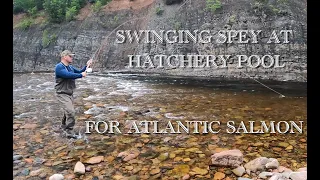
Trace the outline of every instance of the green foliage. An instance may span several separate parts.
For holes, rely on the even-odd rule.
[[[97,12],[101,10],[102,6],[103,6],[109,3],[111,0],[97,0],[93,6],[94,13],[95,12]]]
[[[229,24],[231,24],[231,25],[235,23],[236,21],[236,16],[235,15],[231,15],[229,19]]]
[[[45,0],[44,4],[44,8],[48,15],[49,15],[49,19],[51,22],[55,22],[57,23],[61,22],[65,19],[66,7],[66,0]]]
[[[99,0],[93,5],[93,11],[96,12],[100,11],[100,9],[101,9],[103,5],[101,1]]]
[[[36,6],[28,10],[28,14],[32,17],[36,17],[37,13],[38,13],[37,8]]]
[[[114,15],[114,22],[117,23],[119,19],[120,18],[116,15],[115,17]]]
[[[206,9],[212,11],[210,12],[214,12],[218,9],[222,7],[222,5],[220,1],[221,0],[206,0]]]
[[[175,22],[174,25],[175,30],[178,31],[181,27],[181,23],[179,22]]]
[[[78,11],[76,6],[74,6],[70,8],[67,8],[66,15],[66,21],[70,21],[74,19],[74,18],[77,14]]]
[[[281,10],[272,5],[269,5],[269,6],[271,10],[274,14],[278,14],[282,11]]]
[[[39,11],[43,9],[43,6],[44,0],[14,0],[13,13],[15,14],[23,12],[27,12],[30,13],[30,11],[31,11],[33,15],[37,13],[37,11]]]
[[[57,35],[55,34],[51,34],[51,36],[47,30],[45,30],[43,31],[42,40],[42,45],[45,49],[47,47],[52,43],[56,42],[57,38]]]
[[[156,14],[158,15],[162,15],[164,11],[164,10],[159,7],[157,7],[156,10]]]
[[[23,20],[18,24],[17,25],[18,28],[24,30],[28,29],[33,23],[33,20],[29,18],[27,18]]]
[[[37,15],[40,10],[44,9],[46,14],[49,18],[49,21],[52,22],[59,23],[65,20],[69,21],[70,20],[74,19],[74,18],[78,13],[80,9],[86,5],[87,1],[88,0],[14,0],[13,13],[16,14],[22,12],[26,12],[33,17]]]
[[[103,6],[107,4],[113,0],[98,0],[101,1],[102,5]]]
[[[36,1],[34,0],[15,0],[14,3],[13,12],[14,14],[22,12],[28,12],[28,10],[30,10],[36,6]]]

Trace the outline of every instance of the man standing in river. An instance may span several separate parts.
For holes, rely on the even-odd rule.
[[[56,85],[55,83],[56,96],[60,104],[62,105],[64,112],[60,127],[67,132],[67,135],[74,135],[73,130],[75,123],[75,118],[74,99],[73,94],[76,87],[75,83],[75,79],[86,77],[86,69],[92,65],[92,59],[88,60],[85,66],[80,70],[75,68],[71,65],[75,54],[68,50],[65,50],[60,54],[61,60],[55,67],[55,79]]]

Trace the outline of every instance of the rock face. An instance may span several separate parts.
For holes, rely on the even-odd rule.
[[[221,77],[234,78],[249,78],[268,79],[284,81],[288,80],[297,81],[305,81],[307,72],[307,20],[306,1],[297,0],[281,1],[268,0],[264,1],[253,0],[221,1],[221,7],[214,11],[210,10],[208,2],[204,1],[187,1],[163,0],[148,4],[137,12],[130,9],[104,12],[102,11],[83,20],[69,22],[56,25],[35,25],[26,31],[17,29],[13,29],[13,71],[54,71],[54,66],[59,60],[59,53],[65,49],[70,49],[75,53],[74,66],[83,66],[91,56],[95,59],[93,71],[105,71],[110,70],[161,73],[171,75]],[[160,43],[116,43],[116,31],[112,31],[122,23],[118,30],[165,30],[188,30],[192,33],[196,30],[209,30],[214,34],[220,30],[262,30],[259,38],[259,43],[224,43],[220,44],[215,42],[207,43],[170,43],[166,42]],[[158,54],[171,55],[175,54],[180,55],[200,54],[205,55],[231,55],[227,67],[193,68],[176,68],[172,67],[156,68],[136,68],[130,69],[126,68],[129,64],[129,55],[144,55],[145,53],[151,57]],[[271,68],[267,69],[261,66],[257,68],[238,68],[238,60],[235,55],[280,55],[280,65],[285,64],[284,68]],[[267,43],[273,30],[279,31],[284,29],[293,30],[293,35],[288,37],[289,43],[283,43],[283,36],[279,34],[279,44]],[[50,45],[43,44],[43,39],[50,39]],[[162,11],[161,15],[155,13],[158,6]],[[217,64],[222,64],[221,60],[217,60]],[[123,24],[126,20],[130,22]],[[51,35],[46,38],[46,34]],[[119,17],[115,20],[114,16]]]
[[[222,166],[237,167],[241,165],[243,161],[243,155],[240,150],[236,149],[233,150],[229,150],[216,153],[211,156],[212,165],[217,166]]]

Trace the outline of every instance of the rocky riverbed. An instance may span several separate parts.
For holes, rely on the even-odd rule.
[[[306,131],[307,122],[306,117],[306,89],[304,85],[287,86],[282,84],[270,85],[274,90],[286,96],[281,98],[278,94],[254,81],[242,83],[219,81],[177,79],[165,80],[158,78],[142,78],[132,75],[123,76],[117,75],[89,75],[85,78],[77,80],[77,89],[75,93],[75,103],[77,120],[76,125],[76,130],[79,134],[78,139],[66,138],[63,133],[54,132],[63,116],[54,94],[54,73],[37,73],[35,74],[13,74],[13,173],[14,179],[85,179],[91,180],[108,179],[210,179],[218,180],[223,179],[227,180],[236,179],[240,180],[257,179],[287,179],[298,180],[306,179],[307,146]],[[199,129],[199,134],[186,133],[170,134],[157,134],[97,133],[85,134],[85,121],[118,121],[123,129],[130,127],[134,121],[157,121],[163,123],[181,121],[220,121],[222,131],[216,134],[210,133],[201,133],[203,129]],[[230,134],[225,131],[227,121],[241,122],[256,121],[286,121],[303,122],[303,133],[272,133],[254,134],[236,133]],[[261,128],[258,123],[253,126],[254,130]],[[159,124],[160,129],[165,128]]]

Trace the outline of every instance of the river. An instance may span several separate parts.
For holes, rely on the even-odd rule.
[[[254,80],[231,80],[184,77],[167,77],[158,75],[132,74],[90,74],[85,78],[76,80],[77,88],[74,94],[77,120],[76,127],[80,134],[79,139],[68,139],[52,130],[58,126],[62,113],[54,95],[54,73],[37,73],[33,74],[13,74],[13,124],[14,128],[13,145],[13,153],[22,155],[23,159],[14,163],[14,179],[30,177],[26,169],[31,171],[42,168],[44,177],[56,173],[72,176],[74,166],[77,161],[83,162],[92,157],[103,157],[102,162],[90,165],[91,171],[77,178],[86,179],[102,176],[107,179],[116,175],[128,177],[136,175],[142,179],[158,178],[167,179],[177,178],[197,167],[211,170],[206,173],[193,175],[198,179],[205,178],[213,178],[214,173],[219,171],[224,173],[231,178],[235,178],[235,174],[227,174],[232,169],[226,168],[209,167],[211,155],[225,150],[238,149],[243,153],[244,163],[259,157],[277,158],[281,166],[294,170],[306,166],[307,158],[306,142],[307,128],[307,104],[306,83],[297,83],[264,81],[260,83]],[[91,134],[84,134],[86,121],[118,121],[121,133],[108,133],[109,131],[100,134],[93,129]],[[249,121],[254,121],[252,132],[260,131],[262,121],[268,125],[272,121],[276,124],[281,121],[280,131],[284,131],[286,123],[293,122],[303,127],[300,132],[295,128],[293,132],[282,133],[278,132],[250,133],[250,126]],[[166,128],[170,120],[174,129],[167,127],[167,133],[152,133],[152,126],[149,134],[143,133],[143,127],[139,127],[140,133],[127,134],[129,128],[133,132],[133,125],[143,121],[157,121],[160,130]],[[219,133],[206,132],[204,127],[199,125],[197,134],[192,124],[189,133],[175,131],[178,121],[183,123],[190,121],[215,122],[211,127],[216,131],[220,129]],[[138,155],[129,161],[124,161],[117,156],[122,152],[130,152]],[[231,121],[236,131],[229,133],[233,129],[228,125]],[[240,125],[241,121],[246,126],[248,133]]]

